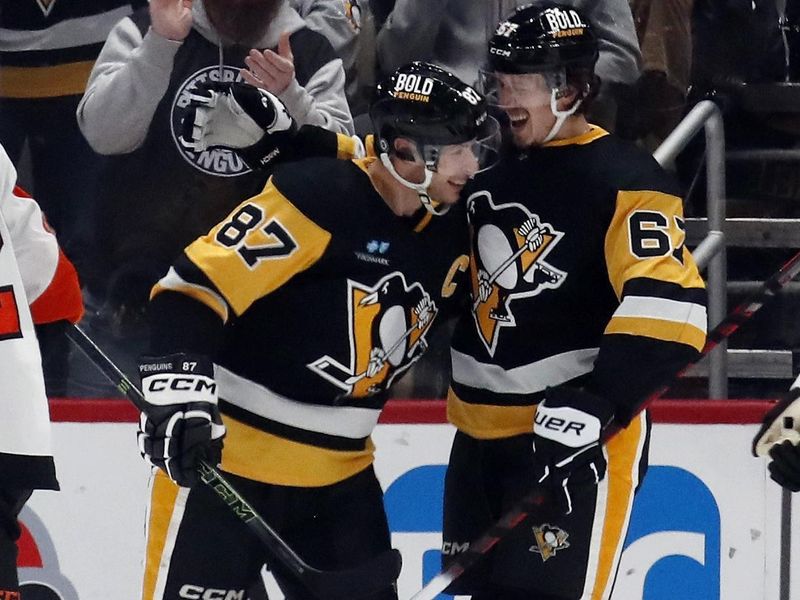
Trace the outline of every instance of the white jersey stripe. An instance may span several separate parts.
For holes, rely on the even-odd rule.
[[[354,439],[360,439],[368,437],[376,426],[381,410],[377,409],[321,405],[302,403],[280,395],[263,386],[235,374],[219,365],[215,365],[215,377],[219,387],[219,398],[231,404],[263,418],[308,431]]]
[[[101,15],[92,15],[61,21],[48,28],[39,30],[20,30],[0,28],[0,52],[13,52],[49,50],[55,50],[96,43],[103,43],[116,23],[133,12],[130,6],[123,6]]]
[[[706,332],[707,324],[707,313],[705,307],[698,304],[656,297],[626,296],[614,313],[613,317],[629,317],[658,319],[682,324],[686,323]]]
[[[483,363],[464,353],[451,348],[452,368],[452,377],[455,382],[470,387],[483,389],[498,393],[513,393],[528,394],[542,391],[547,387],[561,384],[592,371],[600,348],[585,348],[554,355],[533,363],[509,369],[504,369],[498,365]]]

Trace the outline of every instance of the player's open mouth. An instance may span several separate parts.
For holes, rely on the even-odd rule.
[[[530,116],[527,110],[519,108],[513,108],[511,109],[506,109],[507,114],[510,122],[511,127],[514,129],[523,127],[527,122]]]

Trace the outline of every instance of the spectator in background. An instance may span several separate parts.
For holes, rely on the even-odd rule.
[[[90,185],[96,177],[98,161],[78,129],[75,112],[95,60],[108,34],[116,22],[146,4],[148,0],[100,0],[85,2],[0,0],[0,141],[18,169],[26,142],[30,158],[23,171],[23,182],[36,196],[68,255],[82,276],[93,259],[86,249],[92,226]],[[36,327],[42,350],[47,388],[49,395],[65,395],[67,385],[69,344],[52,325],[41,325]]]
[[[309,28],[322,34],[327,38],[336,53],[342,60],[346,78],[345,90],[351,113],[355,115],[365,113],[370,100],[363,87],[372,83],[372,78],[366,73],[359,73],[362,52],[372,52],[373,48],[365,48],[362,43],[362,29],[369,17],[368,6],[366,0],[290,0],[291,5],[305,21]]]
[[[242,79],[245,68],[250,72],[243,78],[279,96],[300,125],[314,124],[337,131],[352,133],[352,120],[344,94],[344,73],[341,62],[325,37],[307,27],[301,17],[283,0],[151,0],[149,6],[116,24],[103,48],[77,111],[79,126],[94,150],[107,156],[98,184],[98,219],[104,224],[96,239],[96,252],[105,259],[104,268],[87,282],[90,293],[105,303],[93,323],[101,340],[124,368],[131,368],[137,341],[145,340],[143,312],[150,289],[185,245],[222,218],[243,199],[259,192],[267,175],[253,172],[229,150],[209,149],[196,153],[179,143],[181,122],[197,85]],[[111,336],[103,340],[104,328]]]
[[[661,143],[680,121],[684,113],[689,86],[692,61],[691,16],[694,0],[630,0],[630,3],[642,56],[642,73],[633,89],[625,117],[620,124],[619,133],[624,137],[641,140],[645,147],[652,151]]]
[[[380,71],[386,73],[411,60],[427,60],[443,66],[467,82],[476,82],[478,69],[484,64],[488,37],[497,21],[518,6],[530,3],[525,0],[497,3],[504,14],[499,15],[491,14],[493,4],[480,0],[463,0],[459,2],[444,0],[428,0],[422,8],[417,0],[371,0],[377,28],[377,52]],[[602,84],[599,95],[595,100],[590,120],[610,130],[615,127],[618,98],[622,89],[635,83],[639,75],[640,54],[633,20],[627,0],[568,0],[565,4],[575,7],[592,22],[599,36],[600,54],[596,70]]]

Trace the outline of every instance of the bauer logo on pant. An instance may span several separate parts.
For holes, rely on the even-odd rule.
[[[536,545],[530,547],[530,551],[541,555],[543,562],[556,555],[557,551],[567,549],[571,545],[566,541],[570,534],[559,528],[546,523],[539,526],[532,527]]]

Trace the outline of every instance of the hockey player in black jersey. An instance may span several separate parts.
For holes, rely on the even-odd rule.
[[[381,490],[372,469],[373,447],[370,437],[386,398],[386,390],[425,350],[430,331],[454,305],[467,282],[468,246],[462,206],[456,206],[463,186],[490,161],[492,143],[499,137],[495,121],[487,115],[485,100],[472,88],[435,66],[414,62],[380,85],[370,111],[377,136],[367,141],[368,157],[351,161],[317,157],[279,167],[260,194],[244,202],[207,235],[190,244],[152,291],[152,356],[141,359],[142,391],[151,408],[142,415],[139,442],[143,454],[157,467],[150,505],[143,600],[165,600],[204,594],[241,598],[257,577],[264,558],[259,543],[205,486],[195,486],[197,461],[202,458],[219,465],[233,483],[302,558],[317,569],[334,570],[353,567],[391,547]],[[312,597],[276,565],[270,565],[287,598],[304,599]],[[397,592],[389,587],[368,598],[394,600]]]
[[[509,146],[494,169],[478,176],[465,189],[471,244],[472,301],[456,327],[452,342],[452,382],[448,395],[448,418],[457,428],[445,483],[443,545],[445,566],[535,485],[545,486],[550,502],[518,526],[481,561],[453,582],[450,593],[472,595],[473,600],[527,600],[606,599],[611,595],[636,490],[646,469],[649,425],[646,414],[636,414],[642,401],[700,352],[706,337],[705,287],[685,243],[679,188],[649,155],[586,121],[585,114],[599,83],[593,71],[598,52],[592,26],[580,12],[568,6],[542,3],[521,8],[499,25],[489,44],[484,93],[506,118]],[[607,443],[602,442],[605,429],[617,425],[625,428]]]

